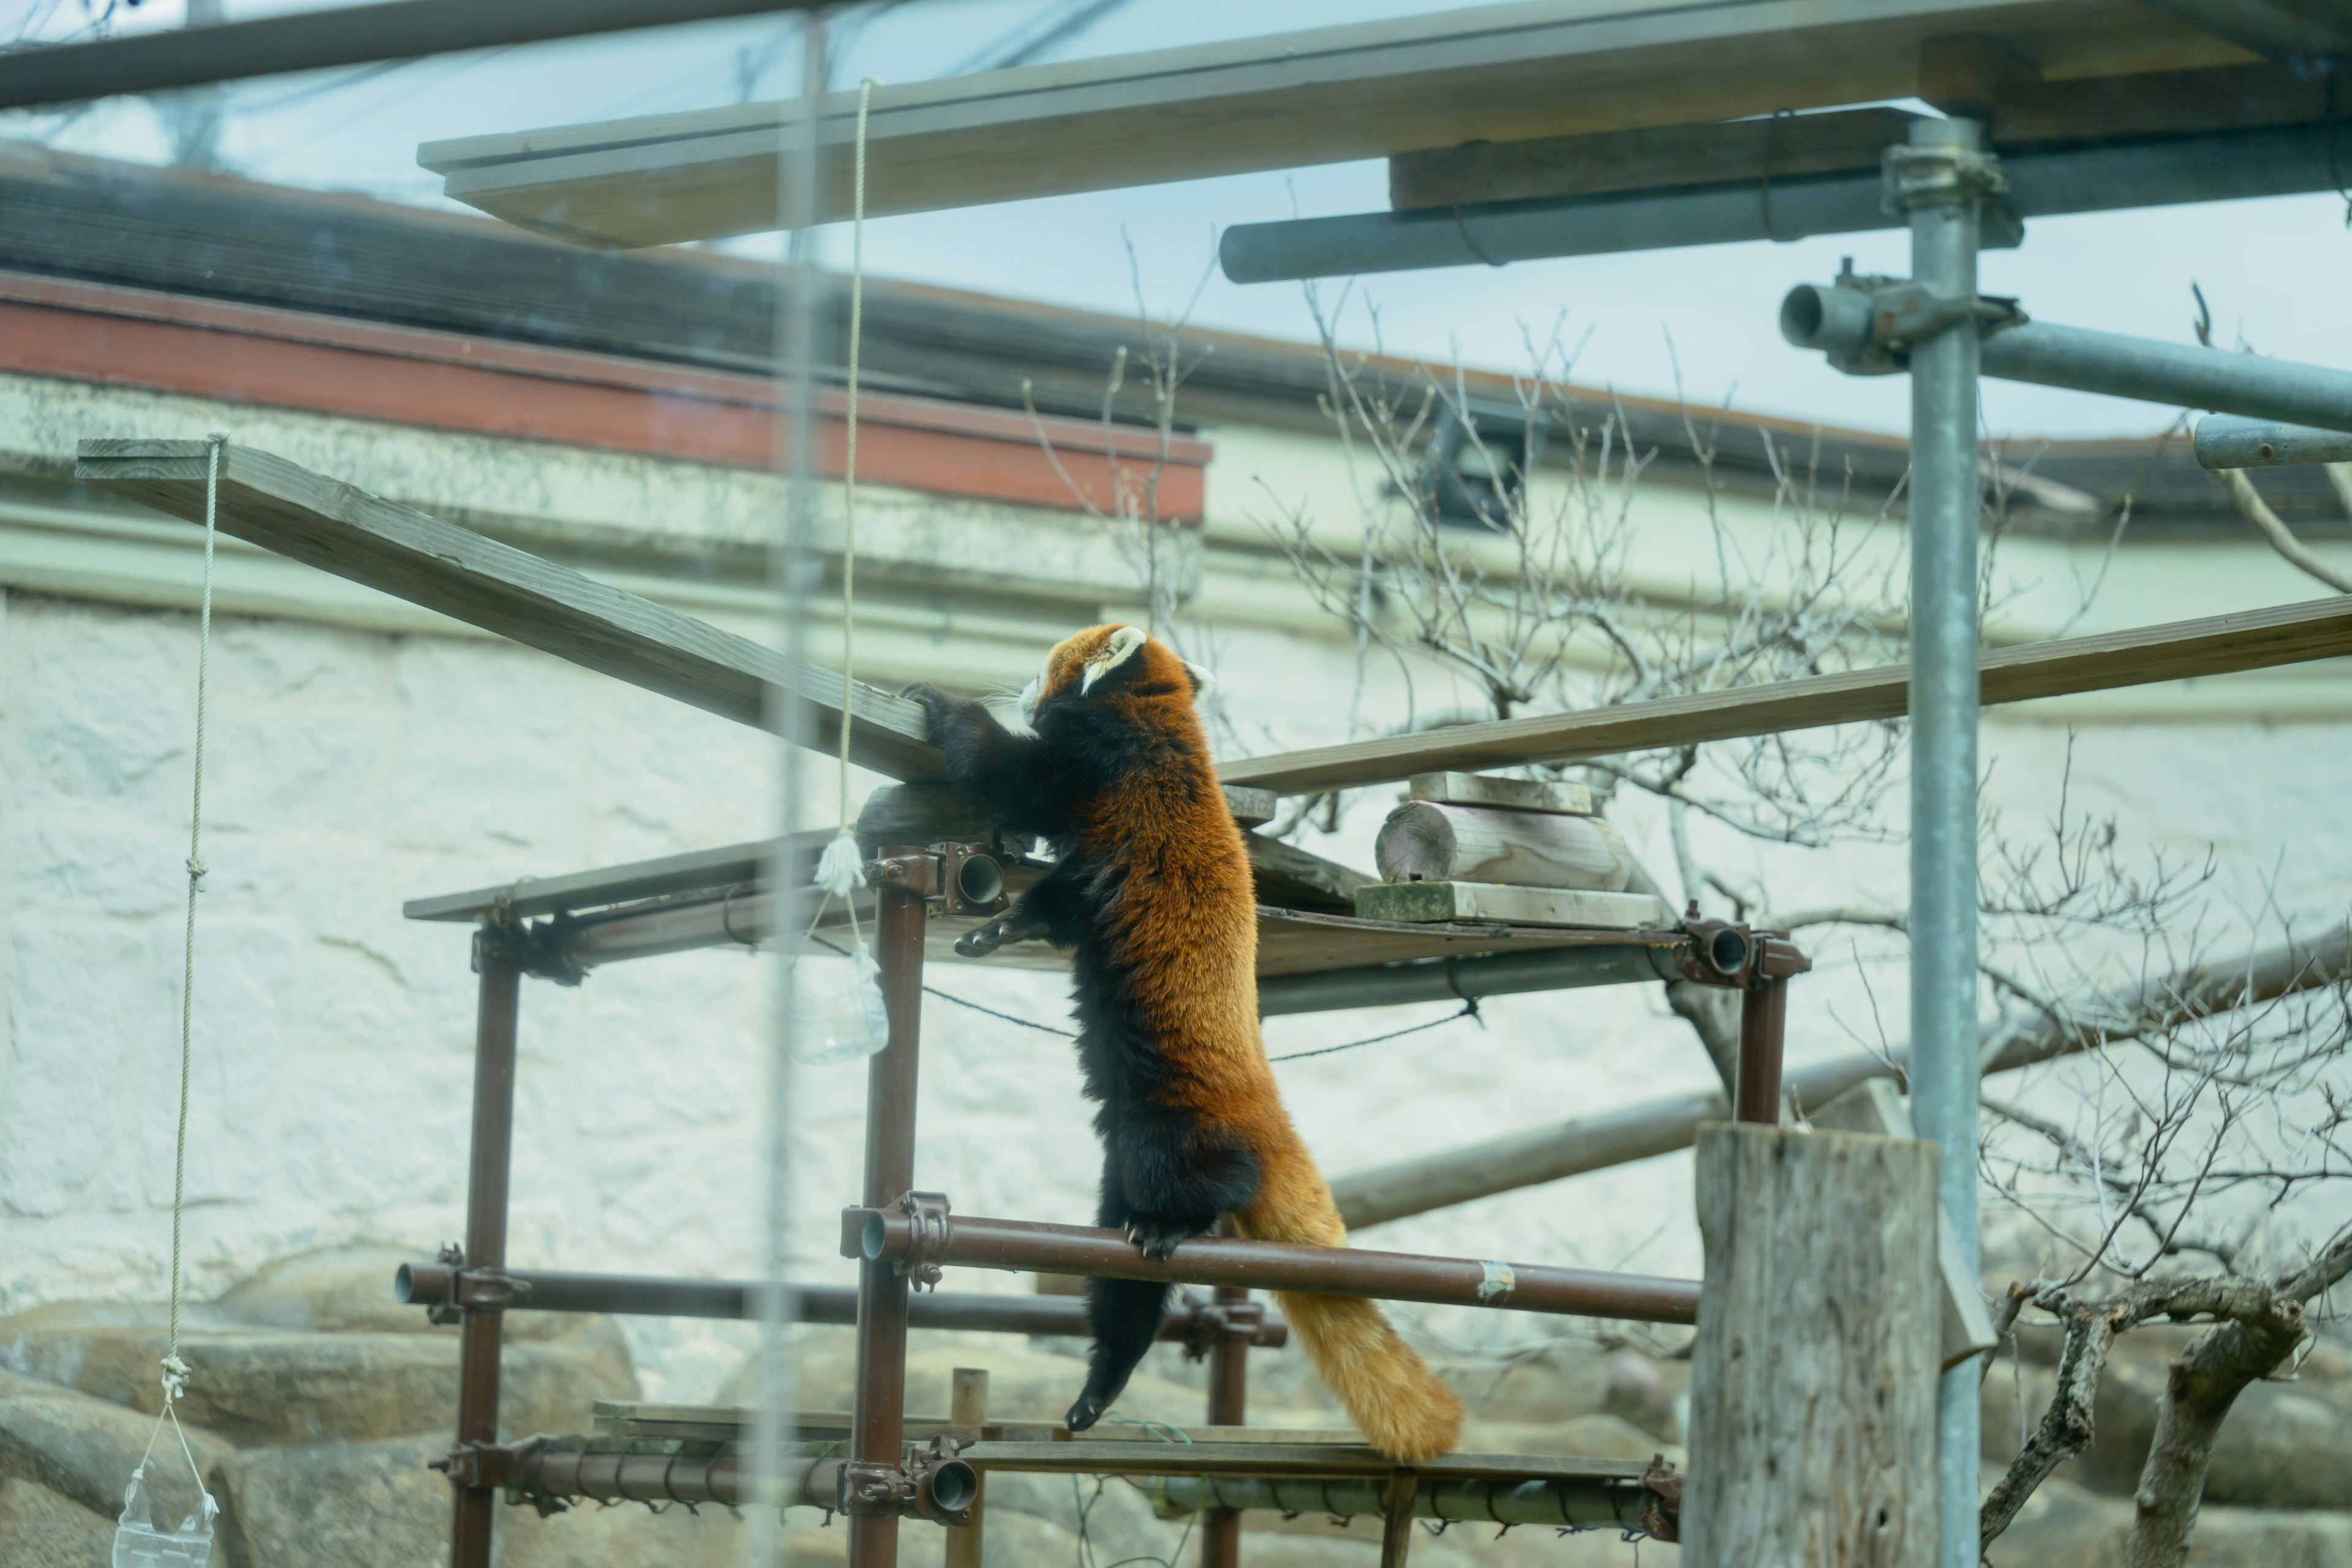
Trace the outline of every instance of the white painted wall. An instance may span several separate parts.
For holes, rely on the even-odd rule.
[[[402,900],[755,837],[772,830],[775,751],[764,737],[509,645],[354,609],[352,595],[241,555],[215,634],[189,1169],[188,1253],[197,1289],[212,1290],[282,1252],[341,1240],[393,1239],[426,1251],[460,1232],[473,1013],[465,931],[402,921]],[[194,647],[193,530],[0,500],[0,1312],[69,1297],[159,1297],[165,1258]],[[768,968],[734,953],[696,953],[614,967],[573,991],[530,982],[523,1003],[512,1259],[525,1265],[720,1277],[752,1273]],[[2336,810],[2352,759],[2339,668],[2163,689],[2088,711],[2075,751],[2075,798],[2117,810],[2126,835],[2183,853],[2220,843],[2234,895],[2338,920],[2352,902],[2352,852]],[[1502,999],[1467,1024],[1279,1069],[1292,1111],[1333,1173],[1702,1085],[1710,1072],[1691,1037],[1647,989]],[[1066,1042],[933,1000],[927,1005],[919,1178],[970,1213],[1087,1220],[1097,1154]],[[1243,533],[1241,461],[1305,472],[1324,458],[1292,438],[1228,433],[1216,474],[1208,586],[1224,690],[1242,731],[1296,745],[1339,738],[1350,667]],[[1675,1272],[1696,1268],[1685,1159],[1671,1157],[1380,1229],[1378,1246]],[[799,1133],[808,1279],[847,1279],[831,1247],[831,1215],[854,1194],[864,1073],[842,1066],[803,1072]],[[2308,595],[2255,551],[2131,560],[2135,593],[2108,625]],[[1702,852],[1769,883],[1779,907],[1903,898],[1901,846],[1768,856],[1700,826]],[[2065,731],[2029,712],[1987,723],[1991,796],[2016,824],[2054,810]],[[1873,998],[1834,943],[1792,1003],[1791,1058],[1847,1050],[1873,1029]],[[707,1396],[746,1344],[734,1330],[648,1321],[631,1326],[653,1395]],[[972,677],[976,666],[952,616],[934,638],[899,616],[869,644],[877,676]],[[999,611],[975,592],[954,613],[984,625],[986,680],[1102,609],[1076,592],[1065,620]],[[259,416],[173,400],[20,389],[110,431]],[[1058,979],[961,965],[933,972],[943,989],[1053,1025],[1066,1019]],[[1271,1051],[1304,1050],[1444,1015],[1437,1007],[1271,1020]],[[1362,865],[1385,801],[1365,797],[1325,851]],[[1051,517],[977,510],[962,521],[1003,528],[1000,559],[1016,560]],[[1661,820],[1632,804],[1620,819],[1672,885]],[[379,430],[372,460],[386,474],[443,438]],[[664,464],[681,510],[736,480]],[[50,458],[76,421],[60,418],[0,447]],[[478,469],[449,458],[426,486],[448,502]],[[1904,1000],[1877,973],[1875,1015],[1901,1039]],[[273,433],[298,444],[331,422],[268,415]],[[571,460],[509,443],[478,462]],[[1457,1332],[1523,1333],[1530,1325],[1453,1321]],[[957,1284],[1018,1289],[1011,1276]]]

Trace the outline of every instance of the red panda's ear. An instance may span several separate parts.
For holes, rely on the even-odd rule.
[[[1100,651],[1086,663],[1080,684],[1081,695],[1089,690],[1099,679],[1131,658],[1148,639],[1148,635],[1141,629],[1130,626],[1121,626],[1115,629],[1106,640]]]
[[[1193,694],[1197,698],[1216,685],[1213,673],[1202,666],[1190,661],[1181,661],[1191,681]]]

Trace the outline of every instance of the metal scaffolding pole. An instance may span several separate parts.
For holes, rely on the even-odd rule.
[[[1910,356],[1912,406],[1910,502],[1911,577],[1911,1016],[1913,1115],[1918,1131],[1941,1146],[1940,1193],[1973,1279],[1978,1266],[1977,779],[1979,486],[1977,432],[1979,342],[1974,321],[1963,320],[1916,342]],[[1924,120],[1912,125],[1909,144],[1889,151],[1888,196],[1909,213],[1914,283],[1950,300],[1976,298],[1980,199],[1999,186],[1999,165],[1981,147],[1979,126],[1958,120]],[[1940,1568],[1974,1568],[1979,1558],[1977,1516],[1979,1439],[1978,1370],[1973,1357],[1944,1373],[1937,1406]]]

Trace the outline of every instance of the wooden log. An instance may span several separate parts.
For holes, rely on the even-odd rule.
[[[967,1523],[945,1531],[943,1568],[982,1568],[986,1476],[982,1473],[976,1484]],[[986,1425],[989,1373],[986,1369],[955,1368],[951,1373],[951,1420],[961,1426],[980,1427]]]
[[[1526,780],[1456,772],[1439,772],[1413,775],[1406,784],[1409,799],[1440,804],[1592,816],[1596,807],[1589,787],[1572,783]]]
[[[1627,888],[1634,861],[1620,832],[1597,817],[1445,805],[1414,800],[1398,807],[1388,816],[1375,840],[1375,864],[1383,879],[1389,882],[1456,881],[1618,892]]]
[[[231,445],[223,451],[218,524],[225,532],[608,675],[741,722],[775,728],[778,704],[770,694],[792,675],[782,654],[477,533],[258,451]],[[134,439],[80,442],[76,478],[199,524],[205,516],[208,448],[202,441]],[[938,778],[944,768],[921,706],[857,682],[851,685],[852,762],[901,779]],[[800,705],[812,723],[801,742],[827,751],[838,745],[845,687],[839,675],[804,665],[798,673]]]
[[[1659,900],[1650,894],[1517,887],[1462,881],[1421,881],[1367,885],[1355,894],[1356,916],[1361,920],[1412,923],[1469,921],[1497,924],[1642,930],[1655,928],[1664,914]]]
[[[1702,1130],[1697,1142],[1697,1205],[1706,1263],[1693,1364],[1689,1477],[1681,1503],[1682,1561],[1695,1568],[1804,1563],[1807,1568],[1930,1568],[1938,1561],[1935,1426],[1938,1363],[1935,1233],[1937,1149],[1925,1142],[1717,1122]]]
[[[1937,1213],[1941,1362],[1946,1369],[1972,1355],[1996,1348],[1997,1339],[1975,1272],[1969,1267],[1948,1215]],[[1811,1113],[1809,1119],[1815,1131],[1853,1132],[1905,1139],[1916,1136],[1907,1106],[1893,1084],[1884,1079],[1861,1083]]]
[[[1221,763],[1223,781],[1255,784],[1285,795],[1363,786],[1441,769],[1475,771],[1585,759],[1903,716],[1907,707],[1909,666],[1896,665],[1635,703],[1441,730]],[[2352,655],[2352,595],[2074,638],[1989,651],[1979,658],[1980,700],[1985,706],[2255,669]]]

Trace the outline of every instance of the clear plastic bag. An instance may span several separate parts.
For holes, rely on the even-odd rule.
[[[878,965],[861,940],[845,958],[804,954],[793,962],[793,1058],[805,1065],[824,1065],[860,1059],[878,1053],[887,1041],[888,1020],[878,982]]]
[[[201,1508],[184,1519],[176,1530],[167,1534],[154,1529],[151,1501],[146,1491],[146,1465],[143,1461],[128,1483],[112,1550],[112,1568],[206,1568],[214,1541],[213,1521],[218,1505],[198,1480]]]

